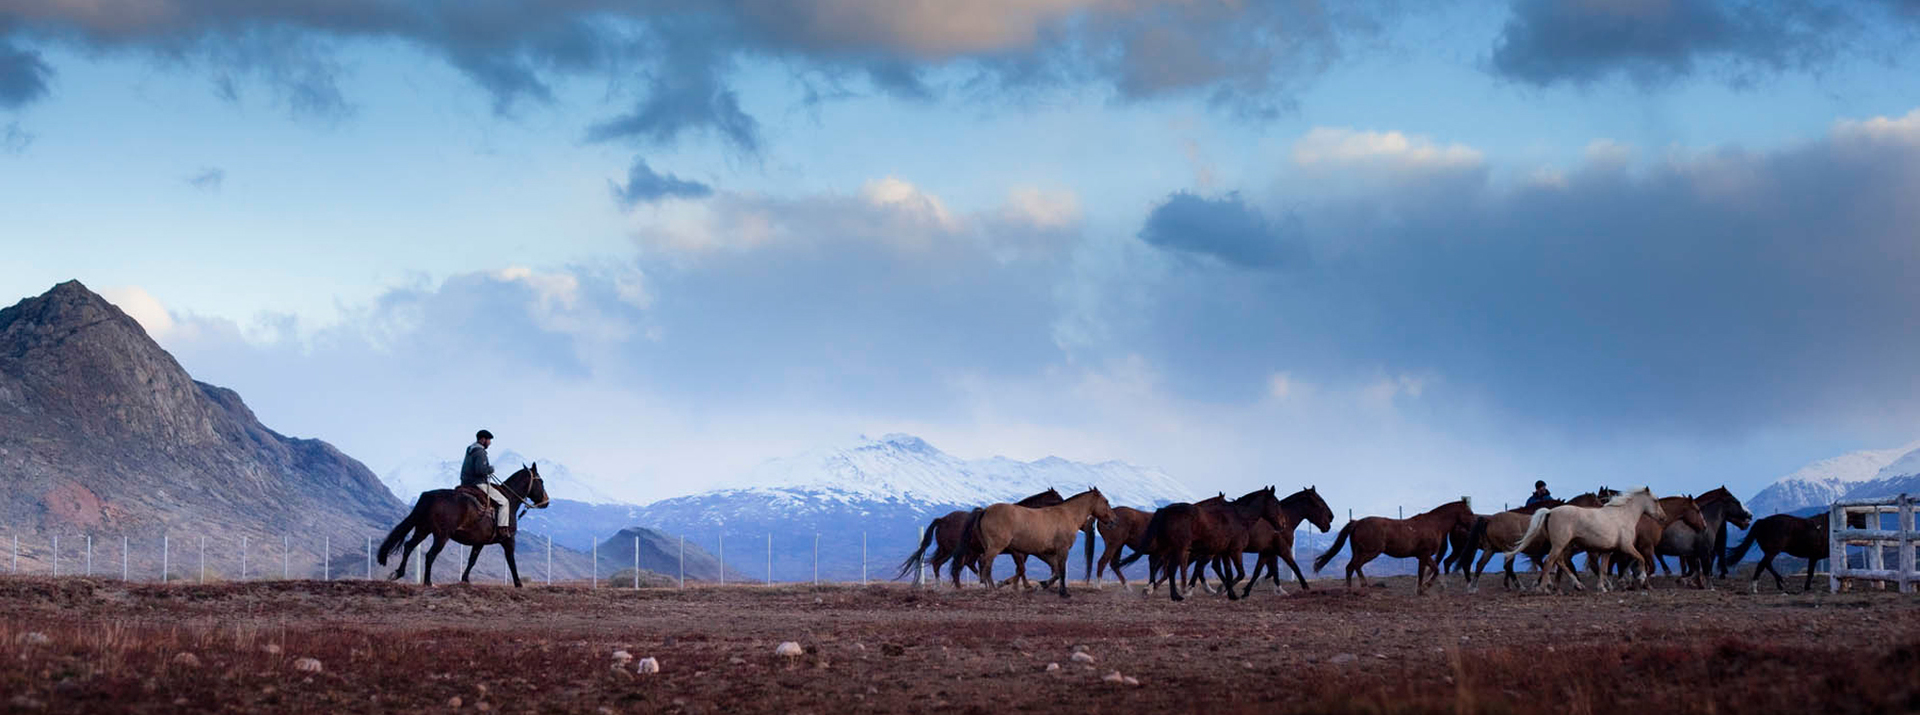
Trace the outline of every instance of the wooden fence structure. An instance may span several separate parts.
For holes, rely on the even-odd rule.
[[[1838,500],[1831,507],[1829,517],[1829,572],[1830,592],[1838,593],[1844,580],[1870,580],[1896,583],[1901,593],[1912,593],[1916,583],[1920,583],[1920,569],[1916,568],[1915,546],[1920,540],[1915,529],[1915,499],[1905,494],[1889,497]],[[1863,565],[1856,569],[1848,559],[1848,546],[1864,547]],[[1897,527],[1890,530],[1884,528],[1884,514],[1897,514]],[[1897,555],[1892,569],[1887,567],[1885,550],[1894,547]],[[1849,516],[1863,516],[1863,528],[1848,528]]]

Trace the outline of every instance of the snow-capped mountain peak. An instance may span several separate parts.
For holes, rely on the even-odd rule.
[[[1920,441],[1897,448],[1859,451],[1813,462],[1781,478],[1757,494],[1747,505],[1756,515],[1790,512],[1827,504],[1871,482],[1920,472]]]
[[[539,463],[539,473],[553,497],[595,504],[618,504],[622,502],[595,489],[558,462],[530,459],[512,450],[498,450],[488,456],[502,479],[525,464]],[[451,488],[459,484],[460,459],[440,460],[424,458],[395,468],[382,475],[382,480],[404,501],[409,503],[421,493],[430,490]]]

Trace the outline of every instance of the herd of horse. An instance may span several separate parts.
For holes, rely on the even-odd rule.
[[[1807,560],[1807,589],[1817,562],[1827,556],[1826,520],[1780,514],[1757,519],[1723,486],[1696,496],[1657,497],[1648,489],[1598,490],[1563,501],[1551,499],[1492,514],[1475,514],[1464,498],[1407,518],[1368,517],[1348,522],[1313,564],[1316,574],[1351,545],[1351,556],[1345,565],[1346,587],[1370,585],[1363,567],[1380,556],[1416,559],[1416,592],[1424,595],[1445,571],[1459,571],[1471,593],[1494,555],[1505,556],[1503,588],[1524,587],[1514,569],[1515,558],[1526,555],[1540,571],[1531,588],[1557,590],[1569,575],[1576,590],[1586,589],[1573,559],[1583,554],[1600,591],[1614,589],[1616,577],[1625,577],[1628,587],[1650,588],[1654,566],[1671,575],[1665,556],[1679,558],[1680,584],[1709,590],[1714,569],[1722,579],[1756,545],[1763,555],[1748,584],[1757,592],[1760,573],[1771,573],[1782,591],[1786,583],[1772,563],[1782,553]],[[951,512],[930,521],[916,550],[901,564],[899,578],[930,565],[937,579],[943,566],[956,589],[963,571],[972,570],[986,586],[1027,585],[1026,558],[1037,557],[1053,570],[1037,587],[1054,587],[1066,598],[1066,566],[1076,539],[1084,544],[1087,581],[1103,578],[1109,567],[1125,588],[1124,566],[1148,558],[1148,593],[1164,583],[1175,602],[1197,585],[1235,600],[1247,597],[1263,576],[1284,594],[1278,563],[1284,561],[1303,590],[1311,587],[1293,556],[1294,529],[1304,522],[1329,532],[1334,513],[1312,486],[1282,498],[1270,486],[1230,500],[1223,494],[1197,502],[1168,504],[1157,509],[1114,508],[1096,488],[1066,498],[1052,488],[1017,502]],[[1000,554],[1012,555],[1016,574],[995,582],[992,564]],[[1747,530],[1741,543],[1728,550],[1728,526]],[[1257,557],[1251,578],[1243,567],[1246,553]],[[1210,566],[1221,586],[1208,585],[1204,572]],[[1102,545],[1096,562],[1096,531]]]

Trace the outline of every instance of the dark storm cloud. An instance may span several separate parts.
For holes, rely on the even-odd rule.
[[[618,91],[635,95],[630,111],[593,126],[590,139],[660,144],[705,132],[749,154],[760,147],[759,129],[726,79],[742,58],[784,61],[795,73],[864,78],[877,90],[902,97],[930,97],[943,90],[925,80],[928,70],[951,68],[976,75],[966,86],[1044,86],[1061,83],[1102,85],[1128,101],[1190,95],[1246,114],[1267,115],[1289,102],[1292,92],[1341,56],[1350,36],[1373,33],[1379,21],[1370,10],[1328,8],[1315,1],[1285,3],[961,0],[938,3],[903,3],[892,0],[732,0],[723,2],[590,0],[433,3],[386,0],[154,0],[110,4],[23,0],[0,12],[0,40],[74,45],[88,50],[141,52],[163,63],[208,67],[222,96],[237,96],[244,82],[263,82],[296,111],[337,115],[350,105],[337,88],[339,48],[354,41],[396,41],[439,56],[493,96],[496,111],[553,101],[553,82],[573,76],[611,76]],[[45,95],[49,70],[32,51],[0,45],[0,102],[19,106]]]
[[[1490,57],[1493,72],[1525,83],[1544,86],[1560,82],[1582,84],[1618,75],[1642,85],[1656,85],[1703,70],[1714,70],[1737,83],[1750,82],[1754,75],[1817,67],[1843,53],[1859,51],[1869,29],[1888,20],[1885,4],[1856,2],[1771,3],[1730,0],[1516,0]]]
[[[1205,366],[1171,376],[1189,394],[1239,395],[1277,369],[1318,376],[1410,375],[1426,380],[1425,402],[1479,404],[1572,433],[1709,434],[1717,438],[1800,424],[1876,424],[1920,418],[1920,383],[1912,378],[1911,356],[1920,351],[1920,281],[1920,214],[1911,198],[1920,187],[1920,112],[1902,119],[1840,125],[1828,139],[1775,152],[1720,151],[1627,170],[1602,163],[1546,184],[1430,200],[1375,196],[1299,209],[1312,260],[1254,272],[1190,266],[1148,291],[1150,312],[1134,322],[1128,344],[1139,346],[1159,364]],[[1217,207],[1229,223],[1241,220],[1241,206]]]
[[[0,109],[15,109],[31,103],[45,96],[48,91],[47,81],[51,71],[38,52],[19,48],[9,43],[0,42]],[[5,25],[0,23],[0,30],[4,30]]]
[[[666,198],[698,198],[712,195],[711,187],[703,183],[681,179],[675,175],[657,173],[642,159],[636,159],[631,167],[626,184],[612,183],[611,188],[616,202],[624,209],[629,209],[638,204],[649,203]]]
[[[1207,199],[1185,192],[1175,192],[1150,213],[1139,235],[1142,240],[1161,248],[1208,256],[1242,267],[1266,267],[1280,264],[1294,252],[1287,233],[1247,203],[1235,192],[1217,199]]]

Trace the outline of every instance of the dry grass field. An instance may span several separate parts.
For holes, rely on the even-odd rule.
[[[1550,595],[1463,592],[1458,585],[1418,598],[1404,577],[1359,594],[1327,581],[1284,597],[1260,589],[1245,603],[1204,596],[1179,604],[1133,592],[1076,587],[1070,601],[1050,594],[912,588],[905,585],[608,590],[407,585],[341,581],[158,586],[99,580],[0,578],[0,708],[8,712],[614,712],[618,713],[1079,712],[1484,712],[1631,713],[1891,712],[1920,710],[1920,615],[1914,598],[1884,591],[1830,595],[1677,590],[1663,579],[1653,593]],[[639,674],[632,662],[615,669],[614,651],[658,659],[659,673]],[[784,640],[801,644],[799,656],[774,655]],[[1115,671],[1138,684],[1105,680]]]

